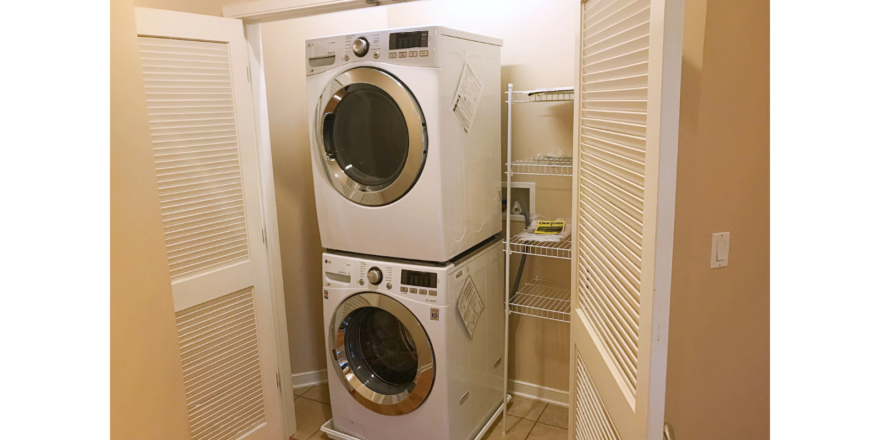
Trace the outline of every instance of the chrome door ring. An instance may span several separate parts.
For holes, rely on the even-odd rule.
[[[325,176],[340,194],[356,203],[369,206],[380,206],[394,202],[407,193],[417,181],[423,168],[427,153],[427,129],[424,117],[416,99],[402,83],[390,74],[380,69],[369,67],[357,67],[338,74],[325,88],[317,104],[315,134],[316,156],[321,158],[321,163]],[[408,148],[406,160],[400,173],[393,181],[379,185],[365,185],[355,181],[345,173],[331,153],[328,153],[323,136],[325,123],[328,116],[333,114],[337,106],[347,94],[347,87],[356,84],[368,84],[379,88],[390,96],[403,114],[408,133]]]
[[[402,415],[413,411],[421,405],[430,394],[435,378],[435,366],[433,348],[426,332],[416,317],[402,304],[389,296],[375,293],[359,293],[348,298],[338,306],[331,319],[328,336],[328,343],[333,363],[331,367],[337,374],[349,394],[365,407],[379,414],[392,415]],[[412,338],[418,355],[416,375],[411,389],[392,395],[381,394],[365,385],[351,369],[345,348],[346,340],[346,329],[342,324],[346,317],[358,310],[369,307],[376,308],[388,312],[401,322]]]

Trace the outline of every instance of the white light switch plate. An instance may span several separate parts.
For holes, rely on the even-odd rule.
[[[730,232],[722,232],[712,234],[712,241],[710,263],[710,269],[728,266],[730,239]]]

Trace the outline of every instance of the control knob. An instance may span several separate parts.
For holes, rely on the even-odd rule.
[[[359,57],[364,57],[368,53],[369,49],[369,44],[368,40],[363,37],[356,39],[352,44],[352,49],[355,55]]]
[[[376,267],[372,267],[367,273],[367,277],[371,284],[378,285],[382,281],[383,277],[382,273],[380,269]]]

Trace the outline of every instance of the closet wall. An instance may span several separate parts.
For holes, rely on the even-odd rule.
[[[110,143],[110,385],[111,439],[155,439],[182,440],[190,438],[184,391],[184,382],[159,203],[159,195],[153,163],[153,155],[136,32],[134,11],[131,0],[113,0],[110,5],[110,96],[111,100]]]
[[[683,60],[680,131],[666,403],[666,420],[672,423],[679,439],[769,439],[770,359],[770,246],[769,43],[769,0],[686,0],[686,19]],[[731,231],[729,267],[709,270],[711,233]]]

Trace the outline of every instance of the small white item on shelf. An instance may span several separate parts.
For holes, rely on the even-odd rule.
[[[522,215],[523,211],[519,201],[514,201],[514,203],[512,213],[514,215]]]

